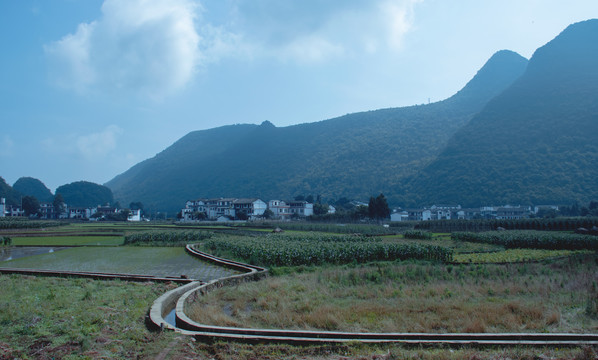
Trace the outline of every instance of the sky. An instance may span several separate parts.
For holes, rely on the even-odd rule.
[[[280,127],[323,120],[355,112],[441,101],[461,89],[496,51],[510,49],[527,58],[572,23],[598,17],[597,0],[342,0],[0,0],[0,175],[11,185],[23,175],[40,179],[53,193],[58,186],[81,180],[103,184],[139,162],[156,155],[189,132],[240,123],[258,124],[267,120]]]

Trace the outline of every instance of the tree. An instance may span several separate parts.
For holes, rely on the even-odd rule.
[[[266,209],[263,214],[264,215],[262,215],[264,219],[270,219],[274,217],[274,213],[270,209]]]
[[[368,212],[370,219],[374,219],[378,220],[390,218],[390,209],[388,205],[387,201],[382,193],[375,198],[370,196],[369,206],[368,207]]]
[[[26,216],[38,215],[40,210],[40,205],[38,200],[33,196],[24,196],[22,199],[22,206]]]
[[[328,204],[315,203],[313,207],[313,211],[315,215],[322,215],[327,213],[329,209],[329,208]]]
[[[54,211],[55,214],[57,218],[60,218],[60,215],[63,214],[66,210],[63,196],[59,193],[57,193],[54,197],[53,203]]]
[[[244,210],[240,210],[236,212],[235,216],[237,220],[246,220],[248,219],[248,215],[246,211]]]
[[[131,202],[129,205],[129,209],[132,210],[140,210],[142,216],[144,213],[144,208],[142,203],[140,202]]]

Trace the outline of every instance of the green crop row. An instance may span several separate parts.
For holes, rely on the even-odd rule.
[[[0,220],[0,229],[28,229],[39,228],[54,227],[63,225],[63,223],[58,221],[50,221],[34,220],[30,220],[25,218],[7,217],[2,217]]]
[[[554,232],[524,230],[519,231],[497,231],[477,233],[469,232],[456,232],[451,235],[453,240],[471,242],[485,243],[499,245],[509,248],[523,248],[538,249],[561,250],[598,250],[598,238],[593,236]]]
[[[246,237],[234,239],[222,238],[213,238],[204,242],[204,246],[210,251],[222,251],[230,253],[236,257],[252,263],[267,266],[281,266],[314,265],[326,263],[341,264],[354,262],[361,263],[373,261],[385,261],[415,259],[451,261],[453,253],[451,249],[438,246],[429,245],[389,243],[356,237],[351,241],[346,237],[341,237],[339,241],[324,241],[313,238],[300,238],[294,239],[288,236],[269,235],[264,237]]]
[[[598,217],[577,217],[573,218],[540,218],[518,219],[487,219],[465,220],[454,219],[452,220],[441,220],[423,221],[415,225],[416,229],[428,230],[433,232],[484,231],[489,231],[501,228],[509,230],[527,230],[550,231],[573,231],[579,228],[584,228],[589,229],[594,226],[598,226]]]
[[[509,249],[504,251],[485,253],[456,254],[453,259],[454,262],[459,263],[507,263],[518,262],[537,261],[545,259],[568,256],[586,252],[582,250],[557,250],[535,249]]]
[[[428,239],[432,239],[432,233],[428,231],[418,230],[408,230],[403,233],[405,239],[422,239],[426,240]]]
[[[212,232],[204,231],[188,230],[190,231],[151,231],[139,232],[128,235],[125,236],[124,245],[141,245],[164,246],[178,246],[202,241],[211,238],[213,234]]]

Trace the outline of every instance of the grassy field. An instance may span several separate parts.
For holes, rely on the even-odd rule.
[[[231,270],[216,266],[210,263],[201,261],[187,254],[183,248],[177,247],[77,247],[54,252],[54,253],[21,258],[0,263],[0,266],[9,267],[43,269],[62,271],[77,271],[151,275],[156,276],[176,276],[185,275],[192,279],[207,281],[217,278],[234,274]]]
[[[13,245],[22,246],[113,246],[122,245],[124,240],[122,236],[63,236],[41,236],[37,237],[33,236],[23,237],[12,237]]]
[[[263,328],[313,329],[347,331],[392,332],[556,332],[593,333],[598,330],[597,305],[598,258],[595,254],[542,263],[498,265],[455,265],[425,262],[381,262],[355,266],[308,267],[306,272],[272,277],[263,281],[220,289],[201,298],[187,313],[196,320],[215,325]]]
[[[449,234],[433,234],[433,239],[406,239],[401,235],[381,235],[379,242],[441,246],[453,249],[455,264],[424,261],[386,261],[337,265],[329,264],[271,268],[273,276],[263,281],[220,289],[202,298],[192,309],[197,320],[213,324],[256,327],[361,331],[458,332],[598,332],[598,255],[515,249],[506,251],[503,246],[452,240]],[[26,358],[37,359],[65,358],[82,359],[108,358],[205,359],[487,359],[529,359],[548,358],[571,359],[597,359],[596,349],[589,347],[559,349],[532,347],[497,348],[424,348],[395,345],[366,346],[354,343],[344,345],[294,346],[281,344],[255,345],[222,342],[204,343],[172,333],[152,333],[145,328],[144,317],[152,302],[164,292],[176,285],[9,275],[0,276],[0,359]],[[0,235],[13,234],[13,245],[81,245],[85,246],[0,263],[1,266],[176,276],[182,275],[207,280],[227,275],[229,271],[205,264],[187,255],[181,247],[119,246],[127,234],[158,230],[187,231],[174,225],[85,223],[43,229],[13,230]],[[285,233],[297,238],[312,232],[297,228]],[[217,235],[234,239],[259,235],[257,231],[240,237],[227,232]],[[490,261],[513,262],[505,265],[486,264]],[[565,258],[541,260],[559,256]]]
[[[133,283],[117,281],[97,281],[82,279],[68,279],[45,277],[35,277],[16,275],[0,275],[0,282],[0,350],[0,359],[37,359],[86,358],[90,359],[103,358],[128,358],[157,356],[176,339],[175,333],[151,333],[145,328],[144,319],[147,311],[153,300],[172,287],[173,285],[154,283]]]
[[[0,338],[0,359],[230,359],[238,360],[295,359],[438,359],[442,360],[471,359],[595,359],[597,353],[591,347],[573,348],[533,348],[527,347],[482,349],[470,348],[425,348],[390,345],[373,346],[356,344],[308,346],[291,346],[282,344],[256,345],[223,342],[207,343],[197,342],[192,338],[178,335],[172,332],[150,332],[144,325],[145,315],[153,300],[175,285],[151,283],[135,283],[116,281],[101,281],[15,275],[0,275]]]

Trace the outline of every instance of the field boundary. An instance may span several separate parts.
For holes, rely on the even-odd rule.
[[[40,269],[10,268],[6,268],[0,267],[0,273],[7,274],[17,274],[37,276],[75,277],[84,277],[102,280],[118,280],[143,282],[148,281],[164,282],[189,283],[196,281],[196,280],[180,277],[164,277],[148,275],[111,273],[91,272],[69,271],[46,270]]]

